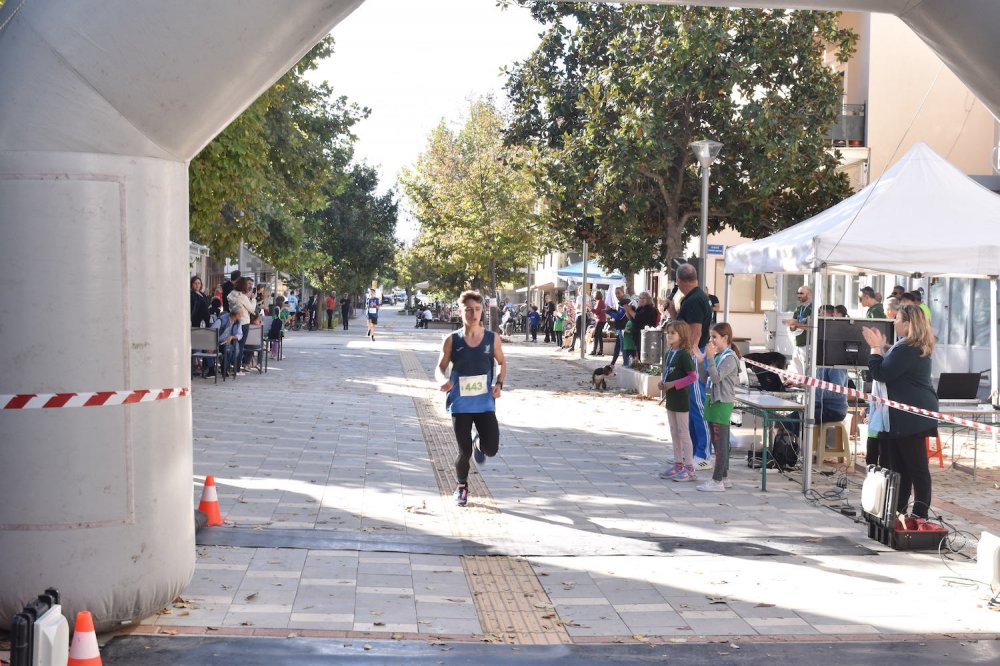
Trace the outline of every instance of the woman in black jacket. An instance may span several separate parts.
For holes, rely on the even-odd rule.
[[[190,300],[191,326],[195,328],[203,326],[210,327],[210,321],[209,304],[207,298],[202,292],[202,282],[199,276],[195,276],[190,279]]]
[[[863,327],[863,334],[871,349],[869,367],[873,380],[883,382],[890,400],[933,411],[939,408],[937,397],[931,383],[931,357],[935,343],[934,334],[926,317],[918,305],[907,304],[901,307],[895,318],[896,343],[887,349],[886,339],[882,332],[873,328]],[[936,421],[931,418],[889,407],[887,452],[889,456],[889,468],[901,474],[897,510],[905,514],[912,488],[914,501],[912,514],[919,518],[927,518],[931,500],[931,479],[926,451],[925,437],[936,434]]]
[[[655,327],[657,322],[658,316],[657,310],[653,303],[652,298],[648,292],[642,291],[638,297],[638,307],[630,315],[631,307],[626,307],[626,313],[633,321],[632,334],[635,345],[637,351],[642,349],[641,340],[642,329],[649,327]]]

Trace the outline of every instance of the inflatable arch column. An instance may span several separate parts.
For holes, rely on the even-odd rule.
[[[190,386],[188,287],[188,163],[210,140],[362,0],[256,0],[179,3],[156,0],[71,0],[56,2],[10,0],[0,10],[0,284],[4,314],[0,322],[0,395],[180,388]],[[0,627],[8,628],[12,615],[49,585],[60,590],[67,616],[90,609],[100,630],[140,619],[170,602],[189,583],[194,569],[191,406],[188,396],[149,402],[78,408],[4,409],[0,416]]]

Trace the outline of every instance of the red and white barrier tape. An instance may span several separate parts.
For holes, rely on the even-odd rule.
[[[900,410],[959,425],[990,433],[1000,433],[1000,427],[965,419],[947,414],[909,405],[885,398],[883,398],[838,384],[834,384],[814,377],[808,377],[769,366],[753,360],[744,358],[746,363],[774,373],[784,378],[792,379],[797,383],[814,387],[845,395],[849,397],[877,402]]]
[[[95,407],[132,404],[187,397],[190,395],[190,387],[181,388],[147,389],[77,393],[33,394],[0,394],[0,409],[9,410],[42,409],[82,407]]]

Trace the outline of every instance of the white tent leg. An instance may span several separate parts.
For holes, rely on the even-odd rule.
[[[803,493],[808,492],[811,487],[812,481],[813,435],[815,428],[815,421],[814,417],[816,398],[816,387],[809,386],[807,393],[807,399],[803,416],[802,440],[803,462]],[[822,274],[818,268],[813,270],[813,314],[810,320],[809,351],[809,363],[805,373],[808,377],[816,374],[817,354],[818,319],[823,302],[823,285]]]
[[[998,377],[998,363],[1000,363],[1000,359],[998,359],[998,278],[993,275],[990,279],[990,374],[991,399],[995,404],[1000,404],[1000,395],[998,395],[998,386],[1000,386],[1000,377]]]
[[[728,322],[730,310],[730,292],[731,282],[733,278],[733,274],[727,274],[724,276],[723,315],[723,321]]]

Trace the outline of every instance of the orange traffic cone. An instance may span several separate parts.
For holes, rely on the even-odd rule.
[[[205,514],[208,518],[206,525],[211,526],[224,525],[221,515],[214,477],[210,474],[206,478],[202,495],[199,507],[199,511]]]
[[[91,613],[87,611],[81,611],[77,614],[74,633],[70,649],[67,666],[102,666],[102,661],[100,655]]]

